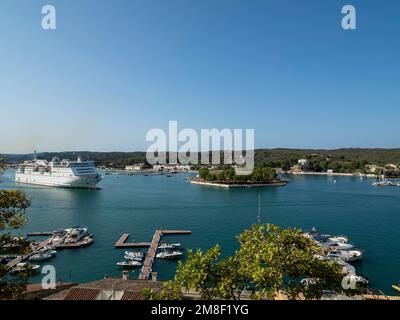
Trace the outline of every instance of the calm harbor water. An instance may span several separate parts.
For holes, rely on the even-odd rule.
[[[168,178],[164,176],[145,176],[107,175],[99,185],[103,189],[96,191],[50,188],[14,184],[14,170],[8,170],[0,179],[0,188],[21,188],[30,198],[32,203],[27,212],[28,222],[22,232],[46,231],[78,225],[88,227],[90,232],[94,234],[94,243],[88,248],[59,251],[57,257],[49,262],[56,267],[57,277],[67,281],[85,282],[98,279],[106,275],[117,276],[121,274],[116,262],[123,260],[124,250],[114,249],[114,244],[122,233],[129,232],[133,241],[150,241],[156,228],[190,229],[194,234],[163,237],[165,241],[181,242],[185,248],[199,248],[206,249],[219,242],[225,254],[232,254],[238,247],[236,236],[244,229],[257,222],[258,193],[261,197],[261,221],[275,224],[285,228],[289,226],[308,229],[314,226],[326,233],[347,235],[351,242],[365,251],[364,260],[356,264],[357,271],[368,278],[374,288],[378,288],[389,294],[394,294],[390,286],[400,279],[400,239],[399,235],[400,219],[400,188],[371,186],[372,180],[349,177],[336,177],[336,184],[332,177],[312,176],[289,176],[290,182],[285,188],[273,188],[224,190],[192,185],[186,180],[187,174],[181,174]],[[154,267],[160,279],[172,278],[177,262],[156,260]],[[139,268],[130,275],[138,276]]]

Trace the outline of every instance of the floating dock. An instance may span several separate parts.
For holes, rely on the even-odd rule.
[[[150,245],[144,262],[141,271],[139,275],[139,280],[144,280],[149,279],[150,276],[152,271],[152,267],[154,262],[158,246],[162,235],[183,234],[189,234],[193,233],[189,230],[156,230]]]
[[[8,271],[13,268],[19,263],[22,262],[30,257],[33,253],[28,253],[30,254],[22,255],[21,255],[17,257],[8,263],[7,264],[6,266]],[[37,250],[39,250],[48,245],[49,241],[48,239],[39,244],[37,248]]]
[[[151,243],[147,242],[133,242],[129,243],[125,241],[129,238],[129,233],[124,233],[120,238],[115,244],[115,247],[118,248],[132,248],[149,247]]]
[[[81,242],[76,242],[78,243],[74,243],[60,244],[54,246],[54,249],[71,249],[84,247],[89,245],[90,244],[86,244],[86,245]]]
[[[26,260],[32,255],[36,253],[38,251],[49,245],[52,237],[50,237],[45,240],[40,242],[39,242],[35,249],[35,252],[32,252],[28,254],[22,255],[17,256],[16,258],[6,264],[7,271],[8,271],[15,267],[17,264]],[[83,247],[90,245],[92,242],[88,243],[84,243],[80,241],[76,243],[65,243],[56,245],[52,245],[52,248],[57,249],[71,249]],[[54,232],[49,232],[45,231],[47,232],[34,232],[28,233],[27,237],[28,236],[50,236],[54,234]]]

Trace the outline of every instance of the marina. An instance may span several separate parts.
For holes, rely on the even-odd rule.
[[[90,245],[93,240],[93,235],[88,233],[86,228],[81,228],[77,227],[73,228],[62,229],[51,232],[29,232],[27,237],[46,236],[51,236],[48,238],[39,242],[34,241],[30,243],[31,249],[30,253],[23,255],[19,255],[7,263],[7,270],[11,273],[15,273],[15,269],[19,270],[30,266],[23,261],[27,260],[32,261],[44,261],[49,260],[56,256],[57,252],[56,249],[68,249],[79,248]],[[64,233],[64,237],[59,238],[60,233]],[[39,268],[35,268],[35,270]]]
[[[352,276],[355,281],[362,284],[368,284],[368,280],[365,278],[357,274],[356,269],[351,263],[362,260],[363,256],[363,251],[354,249],[354,244],[347,243],[349,240],[347,236],[333,236],[328,234],[324,234],[319,231],[313,227],[312,229],[303,233],[307,237],[311,239],[322,249],[323,255],[316,255],[317,258],[323,260],[329,260],[334,261],[340,264],[343,268],[343,274]]]
[[[188,234],[189,234],[193,233],[189,230],[156,230],[154,234],[153,238],[151,242],[141,271],[139,275],[139,279],[142,280],[148,279],[150,276],[152,271],[154,260],[155,259],[160,240],[162,235]]]
[[[200,188],[189,183],[186,178],[194,175],[181,173],[167,179],[163,176],[125,175],[108,175],[99,183],[100,191],[52,188],[29,185],[21,185],[14,182],[14,170],[10,169],[1,178],[0,188],[21,188],[33,201],[27,212],[28,223],[21,233],[28,234],[76,225],[86,226],[95,236],[95,241],[87,248],[80,250],[57,250],[57,257],[48,261],[36,261],[31,263],[42,265],[50,263],[56,267],[58,277],[66,282],[87,282],[102,278],[106,275],[120,277],[121,272],[116,263],[123,260],[124,252],[130,249],[143,248],[148,252],[156,230],[189,230],[193,232],[190,236],[175,234],[168,235],[168,244],[183,243],[185,248],[206,250],[219,243],[224,253],[231,254],[238,248],[237,235],[257,221],[258,199],[260,195],[260,223],[272,223],[282,227],[290,226],[308,230],[315,226],[331,235],[344,234],[357,246],[352,249],[362,248],[363,259],[352,262],[358,274],[366,277],[371,287],[378,288],[388,295],[397,294],[391,286],[399,281],[400,260],[398,230],[400,219],[398,204],[399,197],[398,188],[377,188],[372,185],[374,179],[354,177],[335,177],[335,184],[332,177],[320,176],[284,176],[291,181],[285,188],[236,189]],[[156,271],[159,280],[171,279],[176,269],[176,260],[156,259],[156,251],[150,268],[142,269],[151,265],[144,260],[141,266],[129,270],[131,277],[138,278],[143,270],[142,277],[147,277]],[[121,243],[140,243],[136,240],[145,241],[143,247],[123,247],[116,251],[115,246],[118,237],[128,232]],[[41,282],[41,276],[32,277],[32,282]],[[49,236],[37,234],[38,241]],[[163,237],[159,237],[158,246],[162,244]],[[13,265],[22,261],[18,258]]]
[[[175,249],[181,245],[179,244],[166,244],[164,243],[160,245],[161,237],[164,235],[183,235],[191,234],[192,230],[156,230],[150,243],[146,242],[138,242],[126,243],[130,233],[124,233],[116,243],[114,248],[132,248],[149,247],[141,270],[138,278],[141,280],[149,279],[153,270],[153,264],[156,258],[165,258],[167,259],[180,257],[184,254],[170,249]],[[141,252],[133,252],[125,251],[125,261],[118,262],[117,265],[123,267],[136,267],[142,265],[141,261],[142,261],[145,255]],[[156,252],[161,250],[161,252]]]

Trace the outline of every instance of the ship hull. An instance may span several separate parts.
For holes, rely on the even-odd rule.
[[[71,176],[69,177],[52,175],[36,174],[32,174],[16,173],[15,177],[15,181],[20,183],[47,186],[51,187],[72,188],[97,189],[97,185],[101,179],[101,175],[91,176]]]

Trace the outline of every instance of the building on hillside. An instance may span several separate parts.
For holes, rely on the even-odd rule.
[[[369,174],[370,173],[379,173],[382,169],[383,171],[383,168],[376,165],[372,165],[368,164],[367,163],[366,168]]]
[[[144,169],[145,164],[143,163],[139,163],[137,164],[129,165],[125,167],[125,170],[128,171],[140,171]]]
[[[296,165],[292,166],[290,170],[293,172],[299,172],[303,171],[301,166],[299,165]]]
[[[397,165],[393,164],[386,164],[385,168],[389,170],[398,170],[399,168]]]
[[[303,167],[307,167],[309,164],[309,160],[307,159],[299,159],[298,161],[298,165],[302,166]]]
[[[192,169],[191,165],[175,164],[167,164],[163,165],[157,164],[158,165],[153,165],[153,170],[156,171],[163,171],[167,172],[176,171],[184,172],[185,171],[189,171]]]

